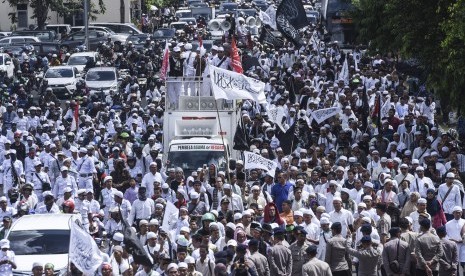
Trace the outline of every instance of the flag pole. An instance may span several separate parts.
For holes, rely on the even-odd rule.
[[[227,177],[229,184],[231,184],[231,182],[229,170],[229,155],[227,147],[227,145],[225,145],[224,138],[223,129],[222,131],[222,126],[219,113],[217,102],[217,99],[215,99],[215,106],[217,114],[217,118],[219,123],[221,137],[222,143],[224,147],[224,150],[227,163],[226,169]],[[224,99],[223,100],[224,102]]]

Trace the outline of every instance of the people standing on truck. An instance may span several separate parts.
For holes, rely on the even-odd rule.
[[[178,106],[179,98],[182,92],[182,83],[183,71],[184,57],[181,56],[181,47],[175,46],[172,53],[169,58],[169,67],[167,83],[167,99],[169,103],[169,108],[172,109]]]
[[[184,95],[189,96],[195,96],[196,94],[196,88],[195,84],[196,82],[195,77],[196,75],[195,62],[197,54],[196,52],[192,51],[192,44],[188,43],[184,44],[184,48],[186,51],[182,53],[184,60],[183,66],[184,72]]]

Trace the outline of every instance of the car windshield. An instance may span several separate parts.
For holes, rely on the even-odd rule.
[[[133,35],[135,36],[130,36],[127,38],[127,42],[132,41],[134,45],[135,44],[141,44],[145,42],[148,36],[149,35]]]
[[[221,6],[221,10],[224,11],[233,11],[237,9],[238,5],[235,3],[226,3],[228,4],[224,4]]]
[[[54,68],[48,70],[45,75],[45,78],[69,78],[73,77],[73,72],[71,69],[65,68],[67,69],[61,68]]]
[[[168,37],[173,36],[175,35],[175,31],[172,29],[159,29],[154,32],[154,37]]]
[[[69,252],[70,232],[69,230],[25,230],[21,231],[11,231],[8,237],[11,249],[16,255],[39,255],[62,254],[66,254]]]
[[[170,161],[169,166],[171,168],[181,167],[185,172],[191,172],[195,170],[199,167],[199,164],[214,164],[221,169],[225,169],[226,162],[224,156],[224,151],[189,151],[170,151],[168,155],[168,160]],[[179,145],[175,145],[172,147],[179,147]]]
[[[87,61],[92,57],[86,56],[73,56],[69,58],[68,64],[71,65],[86,65],[87,63]]]
[[[86,76],[86,81],[112,81],[116,79],[115,74],[113,71],[89,71]]]

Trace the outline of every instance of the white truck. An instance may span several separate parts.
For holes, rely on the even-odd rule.
[[[204,166],[214,164],[218,170],[226,171],[228,164],[228,158],[237,158],[237,152],[232,149],[233,145],[233,138],[235,133],[237,122],[237,111],[234,102],[219,100],[215,103],[214,97],[199,97],[181,96],[178,108],[166,111],[164,117],[163,131],[164,135],[163,147],[164,149],[162,161],[166,168],[174,168],[179,167],[183,169],[185,175],[188,176],[194,171]]]

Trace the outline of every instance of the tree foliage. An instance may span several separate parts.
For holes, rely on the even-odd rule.
[[[369,45],[370,51],[384,53],[393,52],[403,59],[416,58],[427,73],[427,82],[429,87],[433,89],[438,97],[449,100],[452,107],[459,107],[465,104],[465,27],[465,0],[358,0],[353,2],[356,8],[352,15],[355,24],[359,35],[358,41]]]
[[[37,24],[40,30],[44,27],[46,23],[49,18],[49,11],[57,12],[58,16],[64,16],[75,13],[78,11],[83,11],[83,1],[75,0],[29,0],[29,4],[33,11],[31,18],[37,20]],[[90,0],[89,18],[96,18],[96,15],[100,14],[105,13],[105,6],[103,0]],[[3,0],[3,2],[8,2],[12,7],[25,2],[22,0]]]

